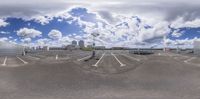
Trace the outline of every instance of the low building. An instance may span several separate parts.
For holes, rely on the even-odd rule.
[[[93,45],[87,45],[87,48],[93,48]]]
[[[124,50],[126,48],[122,47],[113,47],[110,49],[115,50]]]
[[[98,50],[105,50],[107,48],[104,46],[95,46],[95,49]]]
[[[49,50],[65,50],[65,48],[61,47],[50,47]]]
[[[65,49],[68,50],[76,50],[81,48],[77,45],[72,45],[74,44],[70,45],[67,45]]]

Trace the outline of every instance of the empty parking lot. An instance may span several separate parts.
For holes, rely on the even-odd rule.
[[[111,50],[99,51],[96,52],[96,57],[90,59],[91,52],[80,51],[52,51],[48,52],[42,51],[43,52],[30,53],[24,56],[18,55],[1,55],[0,60],[1,63],[0,68],[0,99],[200,99],[200,74],[199,57],[189,55],[185,55],[173,53],[156,52],[150,55],[141,55],[131,54],[127,51],[115,51]]]

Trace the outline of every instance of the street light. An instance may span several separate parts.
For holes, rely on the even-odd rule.
[[[96,32],[95,32],[91,34],[93,37],[93,46],[92,57],[95,57],[95,40],[97,39],[94,39],[100,35],[100,34]]]

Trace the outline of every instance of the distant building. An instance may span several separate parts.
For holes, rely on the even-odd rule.
[[[37,46],[36,49],[37,50],[42,50],[42,47],[41,46]]]
[[[200,56],[200,41],[194,41],[194,45],[193,43],[194,49],[194,54],[195,54],[199,56]]]
[[[46,51],[49,51],[49,46],[44,46],[42,49]]]
[[[79,46],[80,48],[84,48],[85,47],[84,42],[85,41],[81,40],[79,42]]]
[[[64,48],[67,50],[76,50],[81,48],[77,45],[74,45],[70,44],[72,45],[68,45]]]
[[[50,47],[49,50],[65,50],[65,48],[63,47]]]
[[[73,40],[72,43],[72,45],[77,46],[77,41]]]
[[[112,50],[124,50],[126,48],[122,47],[112,47]]]
[[[93,48],[93,45],[87,45],[87,48]]]
[[[104,46],[95,46],[95,49],[98,50],[105,50],[107,48]]]

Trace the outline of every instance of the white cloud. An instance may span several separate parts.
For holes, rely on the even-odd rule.
[[[17,31],[17,35],[24,38],[33,38],[40,37],[42,33],[42,32],[39,31],[34,29],[25,28],[21,28],[21,29]]]
[[[37,22],[42,24],[43,25],[50,23],[48,22],[50,21],[54,18],[50,17],[46,16],[47,17],[43,16],[37,16],[39,17],[35,17],[34,20]]]
[[[179,18],[172,22],[171,27],[174,28],[178,29],[181,28],[196,28],[200,27],[200,19],[195,19],[190,21],[186,21],[182,18],[184,17],[179,17]]]
[[[6,47],[17,44],[15,41],[10,39],[6,37],[0,37],[0,48]],[[2,44],[2,45],[1,46],[1,44]]]
[[[20,40],[24,43],[30,43],[31,42],[31,38],[25,38]]]
[[[90,9],[91,11],[100,13],[105,18],[113,20],[112,17],[113,13],[120,14],[133,15],[137,15],[142,16],[148,18],[153,16],[156,19],[162,19],[171,20],[175,19],[179,16],[183,16],[186,20],[195,18],[199,17],[200,12],[198,11],[200,3],[196,0],[175,0],[177,1],[171,0],[164,1],[162,0],[110,0],[95,0],[95,2],[92,0],[75,0],[71,1],[67,0],[28,0],[7,0],[5,1],[1,1],[0,4],[0,16],[3,17],[9,16],[18,17],[22,17],[26,19],[27,19],[39,16],[52,15],[58,12],[66,10],[76,6],[84,7]]]
[[[182,36],[184,32],[179,30],[178,28],[178,30],[174,30],[172,33],[172,37],[177,37],[177,38]]]
[[[55,17],[60,18],[57,20],[61,21],[71,18],[71,20],[67,22],[70,23],[77,21],[80,27],[85,27],[82,31],[87,33],[81,34],[71,35],[74,37],[73,39],[86,39],[89,43],[91,40],[91,33],[95,32],[99,32],[101,34],[98,38],[99,42],[96,43],[111,46],[119,46],[135,44],[140,44],[154,42],[159,42],[163,36],[167,35],[171,30],[169,26],[176,29],[183,28],[195,28],[200,27],[200,11],[196,10],[200,8],[198,0],[175,0],[177,1],[171,0],[164,1],[160,0],[108,0],[96,0],[95,2],[92,0],[86,0],[82,1],[78,0],[69,1],[63,0],[28,0],[8,0],[0,2],[0,17],[20,17],[26,20],[34,19],[35,21],[40,23],[43,25],[47,24]],[[80,17],[71,16],[68,12],[72,8],[78,6],[83,7],[89,9],[88,13],[96,13],[98,21],[95,23],[83,21]],[[62,33],[53,29],[49,34],[49,38],[54,39],[48,42],[53,44],[60,43],[62,44],[70,41],[72,38],[62,37]],[[29,38],[33,38],[41,36],[42,32],[32,29],[23,28],[16,32],[21,37]],[[178,37],[181,36],[181,33],[175,30],[172,36]],[[138,16],[142,22],[138,22],[137,18],[131,16]],[[47,40],[37,40],[44,44],[48,43],[41,42]],[[138,3],[132,3],[136,1]],[[147,25],[150,28],[146,28]]]
[[[10,32],[2,31],[0,31],[0,34],[10,34]]]
[[[6,27],[6,26],[10,24],[6,22],[2,19],[0,19],[0,27]]]
[[[57,40],[61,38],[62,38],[62,33],[58,30],[51,30],[48,35],[51,39]]]
[[[7,37],[1,37],[0,40],[0,42],[5,42],[9,40]]]
[[[44,38],[43,39],[39,39],[36,41],[36,45],[39,46],[45,46],[49,43],[50,39]]]
[[[100,34],[99,38],[98,36],[98,42],[96,42],[100,45],[105,45],[110,47],[115,46],[135,46],[135,45],[140,43],[142,44],[145,42],[149,43],[155,39],[159,39],[162,40],[163,36],[168,35],[171,31],[172,30],[168,27],[169,25],[169,23],[164,21],[159,21],[157,24],[156,20],[146,19],[140,19],[140,18],[135,16],[131,16],[127,17],[122,15],[118,15],[118,16],[112,18],[119,20],[118,21],[111,24],[106,22],[108,20],[106,20],[99,18],[100,22],[94,23],[84,21],[78,18],[79,25],[82,27],[86,27],[82,30],[87,33],[82,36],[84,38],[86,38],[92,40],[91,34],[96,32]]]

